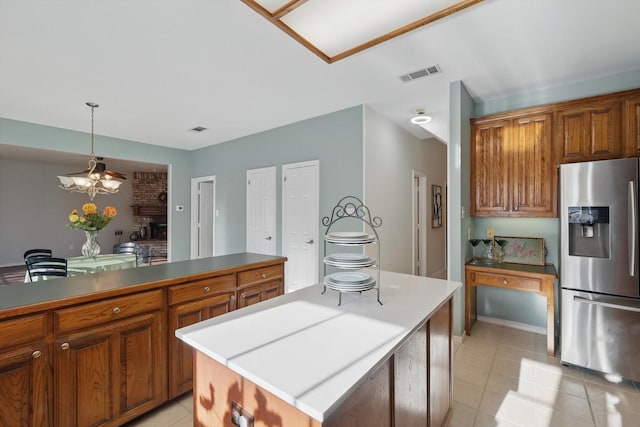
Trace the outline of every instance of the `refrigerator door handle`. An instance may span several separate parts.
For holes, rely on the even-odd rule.
[[[636,257],[637,247],[637,232],[636,227],[638,222],[637,199],[635,185],[635,181],[629,181],[628,196],[628,229],[630,237],[628,241],[629,265],[629,274],[631,277],[635,276]]]
[[[617,304],[594,300],[589,299],[578,296],[574,296],[574,301],[576,302],[583,303],[617,309],[629,311],[636,312],[640,313],[640,307],[637,307]]]

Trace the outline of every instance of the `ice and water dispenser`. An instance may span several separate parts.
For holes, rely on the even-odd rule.
[[[609,207],[569,207],[569,225],[568,229],[569,235],[569,255],[574,256],[602,258],[609,258],[610,254],[609,221]]]

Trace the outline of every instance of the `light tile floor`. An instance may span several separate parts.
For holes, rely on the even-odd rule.
[[[483,322],[477,322],[468,337],[455,348],[453,393],[454,401],[453,415],[449,427],[484,427],[493,426],[560,427],[564,426],[579,427],[586,426],[613,427],[640,426],[640,384],[627,381],[617,383],[609,381],[602,375],[587,370],[561,365],[559,358],[546,356],[546,336]]]
[[[585,370],[561,365],[559,359],[546,356],[546,336],[483,322],[476,322],[471,335],[466,338],[463,343],[456,346],[454,355],[453,414],[448,427],[581,427],[586,426],[609,427],[640,427],[640,384],[627,381],[618,384],[607,380],[602,375]],[[129,427],[184,427],[193,425],[192,394],[187,394],[128,424]]]

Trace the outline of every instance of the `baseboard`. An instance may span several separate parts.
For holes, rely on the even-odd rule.
[[[430,276],[429,277],[441,279],[447,279],[447,271],[446,267],[428,275]]]
[[[535,333],[543,335],[547,334],[546,328],[531,325],[513,321],[497,318],[481,316],[477,316],[477,320],[485,322],[499,325],[521,330]]]

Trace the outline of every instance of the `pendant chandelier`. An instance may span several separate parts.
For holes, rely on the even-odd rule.
[[[107,170],[102,157],[96,157],[94,153],[94,109],[100,105],[90,102],[85,103],[91,108],[91,151],[87,169],[81,172],[58,176],[60,183],[59,187],[72,192],[86,193],[92,201],[96,194],[113,194],[118,192],[119,187],[126,178],[126,175],[121,173]]]

